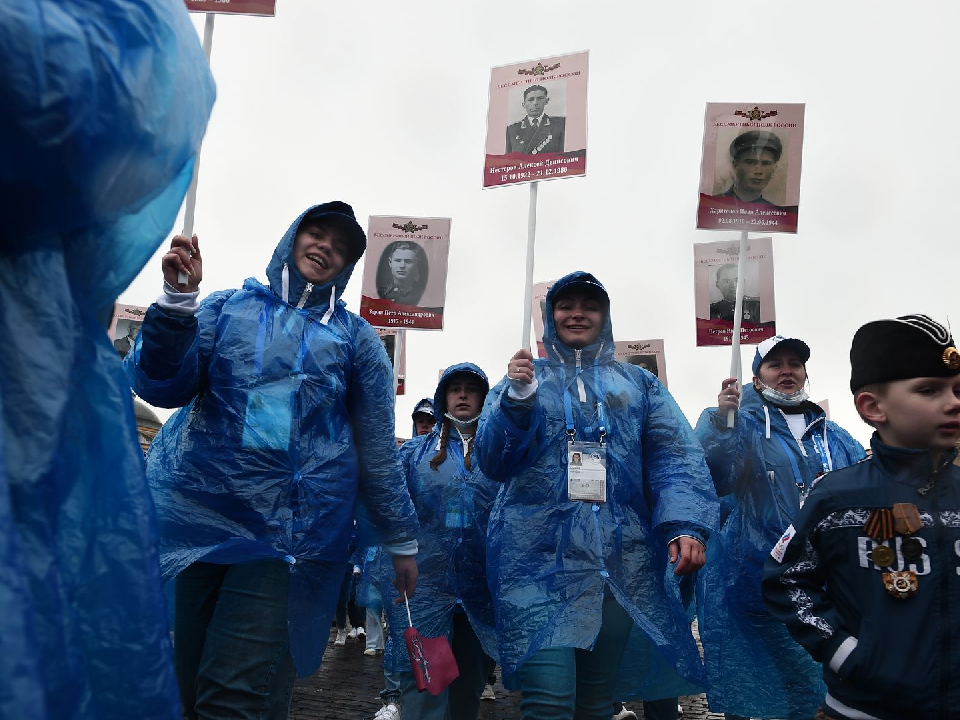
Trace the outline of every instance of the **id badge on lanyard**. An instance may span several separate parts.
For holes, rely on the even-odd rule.
[[[606,448],[603,443],[570,441],[567,447],[568,458],[567,471],[568,499],[575,500],[597,502],[606,502]]]
[[[564,392],[564,405],[568,438],[567,453],[567,476],[568,498],[572,500],[595,502],[606,502],[606,447],[603,440],[606,433],[605,424],[605,410],[602,401],[597,403],[598,427],[600,434],[600,442],[575,441],[576,429],[573,419],[572,402],[569,392]]]

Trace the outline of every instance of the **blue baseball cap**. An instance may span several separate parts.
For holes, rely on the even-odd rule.
[[[800,359],[804,366],[809,359],[811,353],[808,345],[800,339],[794,338],[788,338],[778,335],[767,339],[758,344],[752,366],[753,375],[757,376],[760,367],[765,357],[776,349],[783,349],[792,350]]]

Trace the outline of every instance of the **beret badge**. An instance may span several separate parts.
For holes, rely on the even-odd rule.
[[[950,346],[943,351],[942,358],[944,364],[951,370],[957,370],[960,366],[960,351],[958,351],[956,347]]]

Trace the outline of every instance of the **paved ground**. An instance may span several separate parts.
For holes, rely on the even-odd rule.
[[[370,720],[380,707],[378,694],[382,687],[382,656],[370,657],[363,655],[363,640],[348,640],[344,647],[334,647],[332,633],[320,670],[313,676],[299,680],[296,684],[290,718],[294,720]],[[499,682],[495,687],[498,699],[481,703],[480,719],[485,720],[519,720],[519,693],[507,692]],[[705,696],[693,696],[680,699],[684,710],[684,720],[722,719],[721,715],[707,712]],[[643,717],[641,703],[628,703],[628,707]],[[403,720],[417,720],[412,717]]]

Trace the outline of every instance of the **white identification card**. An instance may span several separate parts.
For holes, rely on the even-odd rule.
[[[568,447],[568,498],[572,500],[599,502],[606,502],[606,448],[604,444],[593,442],[569,442]]]

